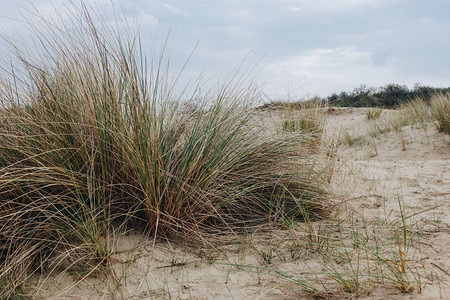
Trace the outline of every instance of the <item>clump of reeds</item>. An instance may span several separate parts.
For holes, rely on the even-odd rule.
[[[418,98],[402,104],[397,108],[397,113],[391,116],[388,120],[388,126],[392,127],[397,131],[401,130],[401,127],[411,125],[416,125],[425,126],[428,122],[432,121],[432,116],[430,112],[430,105],[421,98]]]
[[[298,149],[299,136],[306,137],[317,129],[278,135],[262,128],[254,128],[252,121],[257,113],[249,104],[252,92],[229,83],[199,97],[176,96],[177,89],[162,58],[147,65],[137,38],[113,30],[99,29],[86,8],[82,6],[72,9],[72,19],[60,25],[44,21],[32,27],[41,46],[38,60],[11,44],[17,62],[15,71],[2,77],[0,93],[0,298],[7,298],[20,293],[20,286],[32,273],[50,266],[54,270],[59,266],[83,268],[91,271],[108,264],[111,247],[111,237],[124,226],[133,226],[147,230],[155,236],[163,235],[204,237],[228,230],[236,231],[270,221],[322,217],[327,211],[327,191],[323,173],[314,160]]]
[[[438,130],[446,133],[450,135],[450,94],[437,94],[432,97],[431,101],[432,113],[434,117],[437,121],[437,126]]]
[[[376,108],[368,108],[366,111],[366,115],[367,119],[372,120],[370,119],[375,119],[379,118],[382,112],[382,109],[378,107],[374,107]]]
[[[307,100],[293,101],[279,100],[266,103],[258,107],[259,110],[282,110],[286,109],[287,105],[290,109],[294,109],[298,110],[310,108],[315,108],[319,105],[321,105],[325,106],[328,102],[324,100],[319,97],[314,97]]]
[[[299,102],[293,103],[285,103],[282,112],[282,130],[285,132],[294,132],[302,134],[305,138],[306,145],[311,149],[316,149],[321,144],[326,120],[326,105],[318,101],[308,101],[303,103]]]

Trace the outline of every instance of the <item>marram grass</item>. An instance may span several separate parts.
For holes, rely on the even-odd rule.
[[[437,129],[450,135],[450,94],[444,94],[434,94],[431,100],[432,114],[437,121]]]
[[[10,44],[16,59],[16,71],[2,76],[0,91],[0,284],[0,298],[20,297],[21,286],[32,273],[48,268],[54,270],[60,267],[86,269],[88,274],[101,266],[107,266],[111,241],[116,232],[130,226],[140,228],[156,236],[165,235],[204,238],[227,232],[238,232],[249,227],[273,221],[289,222],[296,219],[322,217],[326,212],[327,192],[323,174],[316,161],[298,147],[299,139],[309,139],[306,133],[275,134],[263,128],[255,128],[253,120],[258,113],[249,105],[253,91],[228,83],[216,90],[197,97],[176,96],[177,89],[161,59],[147,64],[136,37],[123,35],[113,30],[98,30],[87,9],[74,7],[73,15],[83,16],[60,25],[41,22],[40,27],[31,25],[42,53],[39,60]],[[83,28],[77,32],[71,28]]]
[[[278,104],[278,107],[282,108],[281,123],[281,130],[286,133],[297,133],[302,137],[301,142],[309,153],[313,153],[317,152],[322,144],[328,106],[327,104],[313,100],[309,100],[311,101],[303,102],[285,103],[284,106]]]
[[[367,108],[366,112],[366,116],[368,120],[371,120],[376,119],[380,117],[382,112],[382,108],[376,107],[374,108]]]

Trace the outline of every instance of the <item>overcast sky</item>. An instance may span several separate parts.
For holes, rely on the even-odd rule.
[[[180,68],[194,47],[198,44],[187,67],[186,76],[195,76],[200,73],[213,74],[231,65],[236,65],[247,57],[246,61],[257,65],[260,70],[259,77],[265,84],[265,92],[274,97],[290,94],[294,97],[324,96],[344,90],[350,90],[362,84],[378,86],[390,83],[406,84],[410,87],[416,82],[433,86],[450,86],[450,1],[446,0],[305,0],[201,0],[115,0],[123,9],[128,19],[136,18],[140,23],[144,42],[151,43],[155,35],[165,36],[170,30],[168,50],[174,69]],[[59,10],[66,1],[32,0],[0,0],[0,30],[9,34],[20,34],[22,30],[17,8],[30,2],[45,14],[51,15],[52,6]],[[89,4],[103,8],[112,6],[110,0],[86,0]]]

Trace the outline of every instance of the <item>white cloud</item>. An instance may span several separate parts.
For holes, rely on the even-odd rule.
[[[295,91],[298,97],[317,95],[325,96],[333,92],[337,89],[351,89],[363,83],[378,85],[384,82],[386,79],[394,82],[397,76],[394,65],[388,65],[380,66],[375,64],[373,58],[373,53],[360,50],[354,47],[339,47],[329,49],[325,48],[313,49],[285,59],[281,61],[267,64],[266,67],[276,80],[272,83],[274,92],[275,90],[280,94]],[[285,84],[289,83],[289,89]]]
[[[379,7],[385,5],[392,4],[399,0],[343,0],[339,1],[331,0],[321,0],[309,1],[305,0],[303,1],[284,1],[284,3],[286,10],[294,13],[311,14],[328,14],[332,13],[343,12],[352,13],[352,10],[359,9],[369,9],[373,7]]]
[[[170,12],[176,15],[188,16],[189,15],[185,12],[181,12],[180,10],[173,6],[167,3],[163,3],[162,6],[163,7]]]

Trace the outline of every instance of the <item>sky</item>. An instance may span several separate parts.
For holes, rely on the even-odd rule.
[[[363,84],[376,87],[392,83],[412,86],[416,83],[439,87],[450,87],[450,1],[446,0],[296,0],[201,0],[84,0],[87,4],[103,11],[106,18],[113,19],[112,6],[119,7],[127,19],[138,21],[142,38],[146,51],[151,52],[156,41],[160,42],[168,36],[166,55],[170,57],[172,69],[176,72],[189,60],[183,75],[188,78],[201,75],[207,77],[235,67],[246,69],[255,66],[258,71],[255,77],[269,98],[307,98],[315,96],[326,96],[335,92],[349,91]],[[31,4],[45,16],[51,16],[54,11],[62,9],[68,2],[61,0],[0,0],[0,32],[12,35],[25,34],[20,12]]]

